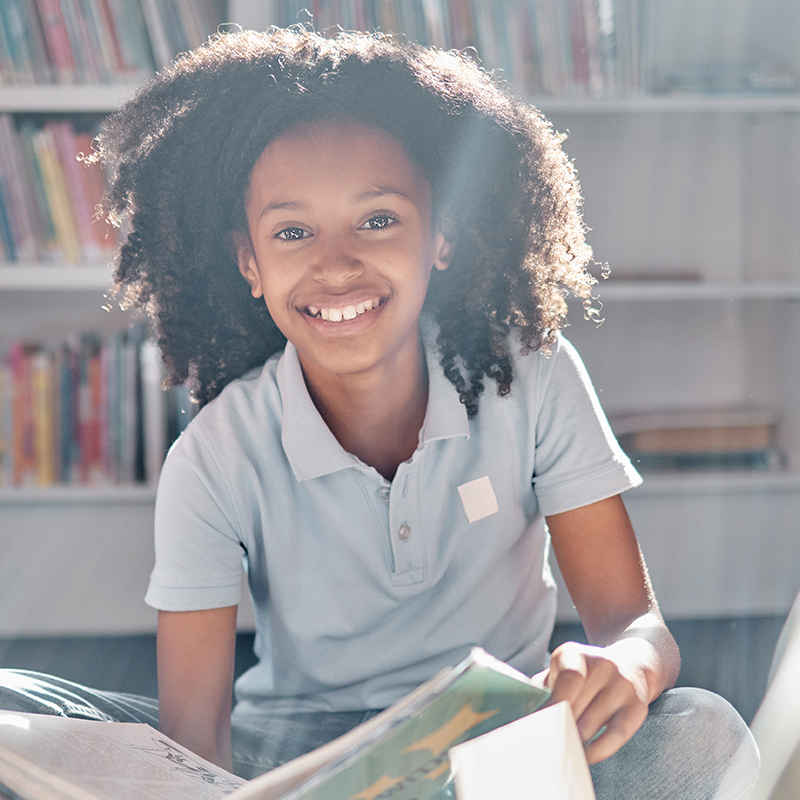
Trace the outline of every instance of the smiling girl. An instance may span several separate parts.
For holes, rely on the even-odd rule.
[[[600,799],[741,797],[754,780],[758,756],[746,726],[725,700],[698,690],[672,690],[679,668],[678,650],[662,619],[620,493],[641,481],[612,435],[578,355],[562,336],[568,290],[592,307],[578,180],[548,122],[462,55],[400,44],[380,35],[341,34],[329,39],[300,29],[221,34],[153,79],[103,129],[98,152],[113,174],[105,211],[128,232],[117,262],[116,284],[129,300],[149,311],[172,383],[190,379],[201,411],[170,451],[160,479],[156,512],[156,562],[146,600],[158,609],[159,703],[69,688],[94,714],[126,719],[159,712],[161,730],[205,757],[250,778],[335,737],[387,706],[477,645],[530,675],[542,671],[554,697],[572,706]],[[551,546],[591,644],[568,643],[547,653],[555,614],[555,588],[548,561]],[[244,569],[256,614],[256,665],[238,680],[231,714],[236,612]],[[59,693],[43,676],[27,682],[27,698]]]

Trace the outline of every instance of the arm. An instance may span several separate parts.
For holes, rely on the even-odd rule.
[[[159,700],[159,729],[165,734],[202,757],[231,771],[231,747],[230,724],[237,606],[200,611],[178,612],[158,611],[157,656]]]
[[[587,743],[605,725],[606,731],[587,747],[588,763],[596,763],[613,754],[634,734],[646,717],[649,704],[664,690],[674,685],[680,666],[678,649],[660,614],[637,541],[621,498],[616,496],[587,506],[547,517],[554,553],[591,645],[565,643],[554,651],[545,684],[554,691],[550,703],[565,700],[571,704],[582,739]]]

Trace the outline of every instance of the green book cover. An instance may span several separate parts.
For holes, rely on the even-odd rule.
[[[443,680],[433,683],[431,693],[425,693],[403,713],[362,743],[331,762],[294,788],[280,796],[282,800],[432,800],[456,798],[447,754],[450,748],[537,710],[549,698],[549,691],[536,686],[525,676],[477,649]]]

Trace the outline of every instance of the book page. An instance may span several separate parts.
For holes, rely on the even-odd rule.
[[[108,800],[213,800],[224,797],[246,782],[200,758],[145,724],[90,721],[43,715],[0,712],[0,782],[23,797],[37,800],[42,797]],[[42,787],[50,782],[56,790],[44,795]],[[52,781],[48,774],[58,776]]]
[[[455,668],[425,684],[394,707],[338,740],[286,766],[287,772],[307,758],[320,759],[326,749],[327,763],[308,776],[307,770],[286,780],[278,780],[280,768],[257,778],[231,796],[230,800],[339,800],[452,800],[454,795],[447,752],[451,746],[530,713],[541,706],[549,696],[549,691],[476,647],[467,659]],[[346,739],[355,744],[343,752]]]
[[[566,702],[561,702],[456,746],[449,752],[458,800],[527,800],[533,796],[557,800],[596,800],[584,749],[570,707]]]

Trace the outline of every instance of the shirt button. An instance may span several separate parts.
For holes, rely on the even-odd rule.
[[[378,492],[378,497],[380,501],[387,502],[390,500],[390,487],[381,487]]]
[[[399,538],[404,541],[408,540],[411,534],[411,529],[406,523],[400,526],[398,533]]]

